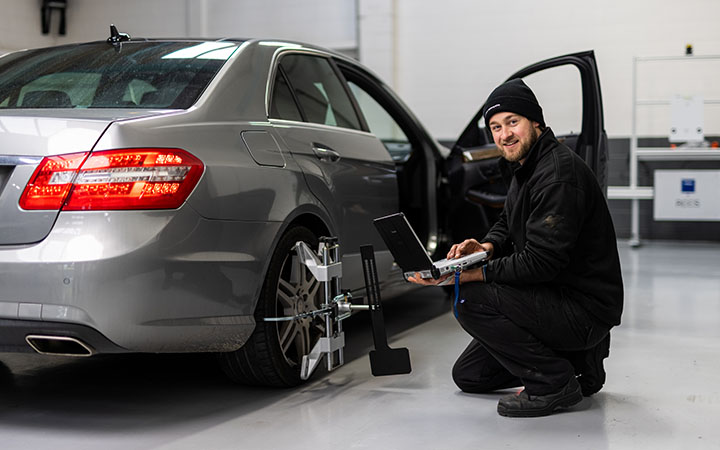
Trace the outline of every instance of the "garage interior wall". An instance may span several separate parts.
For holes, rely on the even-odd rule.
[[[40,0],[0,0],[0,53],[20,49],[102,39],[109,37],[109,24],[114,23],[120,31],[136,37],[258,37],[300,40],[339,50],[355,51],[357,45],[356,0],[124,0],[120,1],[102,0],[68,0],[67,15],[67,35],[58,36],[59,15],[55,13],[52,18],[50,35],[41,35]]]
[[[610,185],[627,185],[632,102],[632,62],[634,56],[683,56],[686,44],[693,44],[695,55],[720,55],[720,29],[715,21],[720,15],[720,2],[713,0],[611,0],[600,2],[590,0],[516,1],[510,4],[472,0],[247,0],[68,0],[66,36],[57,36],[58,16],[53,17],[50,36],[40,34],[40,1],[0,0],[0,53],[23,48],[53,45],[106,38],[110,22],[134,36],[263,37],[301,40],[336,49],[358,57],[396,90],[436,138],[451,143],[479,108],[490,91],[515,71],[537,60],[594,48],[598,62],[603,93],[606,130],[610,139]],[[695,94],[700,87],[705,98],[720,98],[720,84],[715,82],[720,63],[696,70],[684,64],[652,68],[638,77],[646,95],[662,95],[668,85],[683,95]],[[568,85],[579,83],[570,71],[533,81],[549,123],[556,131],[577,129],[580,104],[565,93]],[[647,238],[720,240],[720,223],[658,222],[652,221],[652,201],[641,201],[641,235]],[[666,145],[669,110],[641,111],[638,126],[640,137],[655,145]],[[640,184],[651,184],[654,168],[718,168],[718,163],[673,164],[640,163]],[[611,206],[619,237],[629,236],[629,201],[613,200]],[[720,104],[706,111],[705,124],[706,136],[720,136]]]
[[[716,19],[720,14],[720,2],[712,0],[690,0],[683,2],[672,0],[610,0],[603,2],[587,0],[555,0],[548,2],[520,0],[509,3],[468,0],[359,0],[359,51],[361,61],[380,73],[409,105],[436,138],[450,145],[477,111],[493,88],[523,66],[551,57],[591,49],[595,51],[600,73],[606,127],[610,148],[609,183],[615,186],[627,186],[632,113],[632,63],[635,56],[684,56],[686,44],[692,44],[695,55],[720,55],[720,31]],[[673,94],[702,95],[707,99],[720,99],[720,84],[715,81],[720,69],[719,61],[646,65],[638,71],[638,97],[667,99]],[[530,82],[546,112],[546,120],[555,131],[577,130],[581,108],[575,96],[567,94],[568,89],[579,89],[579,81],[570,71]],[[657,222],[653,220],[652,200],[641,200],[640,205],[640,234],[643,238],[670,239],[720,240],[720,222]],[[638,132],[641,146],[668,146],[670,109],[666,107],[638,109]],[[718,162],[639,163],[639,185],[652,185],[654,169],[719,169]],[[611,200],[610,205],[619,238],[630,237],[630,200]],[[711,141],[720,137],[720,104],[705,107],[705,134]]]

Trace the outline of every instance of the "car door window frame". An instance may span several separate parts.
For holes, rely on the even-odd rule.
[[[346,88],[350,93],[353,103],[357,105],[357,100],[347,84],[347,80],[351,81],[363,90],[385,110],[401,129],[408,139],[413,148],[419,148],[423,141],[430,140],[430,137],[425,135],[424,131],[412,126],[414,120],[406,115],[405,110],[385,91],[379,88],[383,83],[373,79],[366,74],[355,67],[339,61],[338,68],[346,82]],[[371,132],[367,125],[367,121],[358,104],[358,113],[361,117],[367,128],[368,132]],[[350,78],[345,76],[345,71],[352,75]],[[423,134],[422,138],[417,135]],[[413,152],[412,158],[416,152]]]
[[[506,81],[516,78],[523,78],[529,75],[548,69],[568,65],[575,66],[580,74],[582,95],[583,109],[581,127],[579,135],[583,135],[591,131],[595,131],[601,134],[601,130],[593,130],[593,115],[596,114],[600,119],[600,123],[603,123],[603,112],[595,100],[595,96],[589,94],[591,88],[594,90],[598,88],[597,84],[594,80],[590,79],[592,75],[592,69],[586,61],[575,55],[568,55],[561,57],[552,59],[533,64],[518,71],[509,77]],[[456,144],[462,148],[470,148],[464,144],[470,139],[467,138],[476,134],[469,129],[473,127],[478,130],[477,123],[482,118],[485,105],[484,102],[480,109],[462,133]],[[485,130],[485,144],[492,144],[492,137],[488,130]],[[587,115],[587,108],[592,108],[592,113]],[[601,103],[601,98],[598,97]]]
[[[437,180],[435,176],[436,159],[441,158],[438,148],[433,145],[433,140],[408,108],[402,106],[401,100],[397,99],[389,89],[383,89],[386,85],[374,76],[351,62],[340,59],[336,62],[345,79],[353,82],[369,94],[394,120],[406,136],[411,145],[412,149],[409,159],[401,163],[396,162],[396,166],[405,168],[412,167],[417,171],[418,176],[422,178],[421,184],[426,187],[426,192],[414,193],[424,200],[425,204],[421,217],[417,217],[415,222],[409,218],[424,245],[431,252],[437,251],[438,233],[438,226],[436,186]],[[361,116],[365,122],[364,116],[360,110]]]
[[[277,118],[272,116],[270,112],[273,99],[277,75],[280,71],[290,91],[296,106],[300,112],[302,119],[302,123],[323,126],[327,126],[341,128],[345,130],[366,132],[370,132],[367,122],[364,117],[361,110],[347,84],[347,81],[337,64],[334,56],[320,51],[289,49],[280,52],[274,56],[272,66],[269,77],[269,86],[267,90],[266,101],[266,112],[268,119],[298,122],[291,119]],[[325,59],[329,62],[345,91],[352,105],[361,128],[357,129],[316,123],[307,120],[307,116],[296,96],[295,90],[290,79],[281,65],[282,58],[294,54],[299,54],[320,57]]]
[[[581,156],[590,167],[603,189],[607,187],[607,154],[601,154],[601,148],[606,146],[606,135],[604,129],[604,116],[602,108],[602,98],[594,51],[586,51],[552,58],[532,64],[516,72],[507,79],[521,78],[548,69],[569,65],[575,66],[580,75],[582,94],[582,114],[581,129],[577,137],[577,141],[573,150]],[[466,150],[485,146],[489,147],[494,146],[493,140],[489,130],[480,128],[477,123],[483,116],[484,102],[480,109],[463,131],[451,150],[455,153],[461,153]],[[589,155],[584,152],[587,147],[594,149],[594,155]]]
[[[271,113],[272,111],[272,105],[275,99],[275,90],[278,81],[278,77],[282,77],[290,93],[292,99],[300,115],[302,123],[308,123],[307,118],[301,104],[300,103],[297,98],[294,90],[282,66],[278,63],[272,79],[272,84],[270,94],[269,96],[270,100],[268,111],[268,118],[271,119],[283,120],[296,122],[296,120],[279,117],[273,117]]]
[[[350,91],[346,81],[341,72],[337,67],[331,55],[324,54],[320,52],[290,50],[279,53],[274,60],[274,65],[271,77],[272,85],[267,98],[267,111],[268,118],[276,119],[270,115],[276,81],[278,71],[280,71],[292,93],[293,99],[300,112],[304,123],[322,126],[327,126],[347,130],[365,132],[370,132],[367,123],[362,115],[353,95]],[[297,96],[297,93],[292,80],[288,75],[282,64],[284,59],[289,56],[302,56],[320,58],[328,63],[335,78],[340,84],[342,91],[350,103],[351,109],[357,121],[358,128],[345,126],[314,122],[309,120],[307,114]],[[279,120],[289,120],[287,119],[278,119]]]
[[[354,80],[349,80],[347,83],[367,121],[369,130],[380,140],[387,149],[396,163],[401,163],[407,160],[412,152],[412,141],[403,128],[398,122],[393,114],[395,112],[379,103],[376,98]],[[390,136],[386,136],[378,132],[382,130],[374,129],[371,125],[371,119],[374,115],[372,111],[368,111],[368,106],[360,106],[361,100],[360,93],[368,98],[375,106],[373,107],[382,112],[383,116],[386,120],[391,121],[391,128],[396,128],[401,135],[402,140],[394,139]],[[410,148],[406,155],[402,153],[403,157],[399,158],[387,145],[391,142],[407,144]],[[356,89],[360,91],[356,93]]]
[[[334,71],[341,82],[344,90],[349,98],[360,124],[362,131],[370,132],[369,126],[356,99],[351,90],[348,84],[348,81],[340,69],[335,59],[336,58],[328,58]]]

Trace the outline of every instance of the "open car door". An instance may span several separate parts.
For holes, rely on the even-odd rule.
[[[607,190],[607,166],[608,152],[607,139],[604,126],[601,93],[594,51],[588,51],[553,58],[528,66],[512,75],[509,79],[522,78],[535,93],[543,110],[545,121],[559,140],[580,155],[594,172],[603,190]],[[484,104],[459,137],[447,161],[447,174],[449,182],[449,197],[446,230],[450,231],[452,242],[458,242],[471,237],[481,239],[497,219],[503,207],[507,191],[498,166],[500,153],[493,141],[490,131],[486,129],[483,114]]]

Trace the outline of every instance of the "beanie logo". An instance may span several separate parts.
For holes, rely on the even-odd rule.
[[[485,115],[486,119],[488,117],[488,113],[492,110],[496,108],[502,106],[499,103],[492,106],[485,111]]]

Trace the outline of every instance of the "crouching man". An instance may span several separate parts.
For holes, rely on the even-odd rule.
[[[470,239],[451,247],[447,257],[452,258],[479,251],[487,251],[491,258],[485,267],[464,271],[460,277],[460,288],[455,308],[459,323],[473,338],[453,367],[453,380],[464,392],[481,393],[523,385],[523,391],[500,398],[497,408],[499,415],[514,417],[533,417],[549,415],[557,410],[570,407],[600,390],[605,381],[603,359],[609,355],[610,328],[619,324],[623,305],[623,287],[615,233],[605,198],[594,174],[579,156],[558,141],[544,122],[542,110],[530,88],[521,79],[513,79],[496,88],[487,100],[483,117],[503,158],[499,165],[510,187],[501,217],[481,241]],[[421,284],[435,284],[444,280],[423,280],[417,274],[409,280]]]

